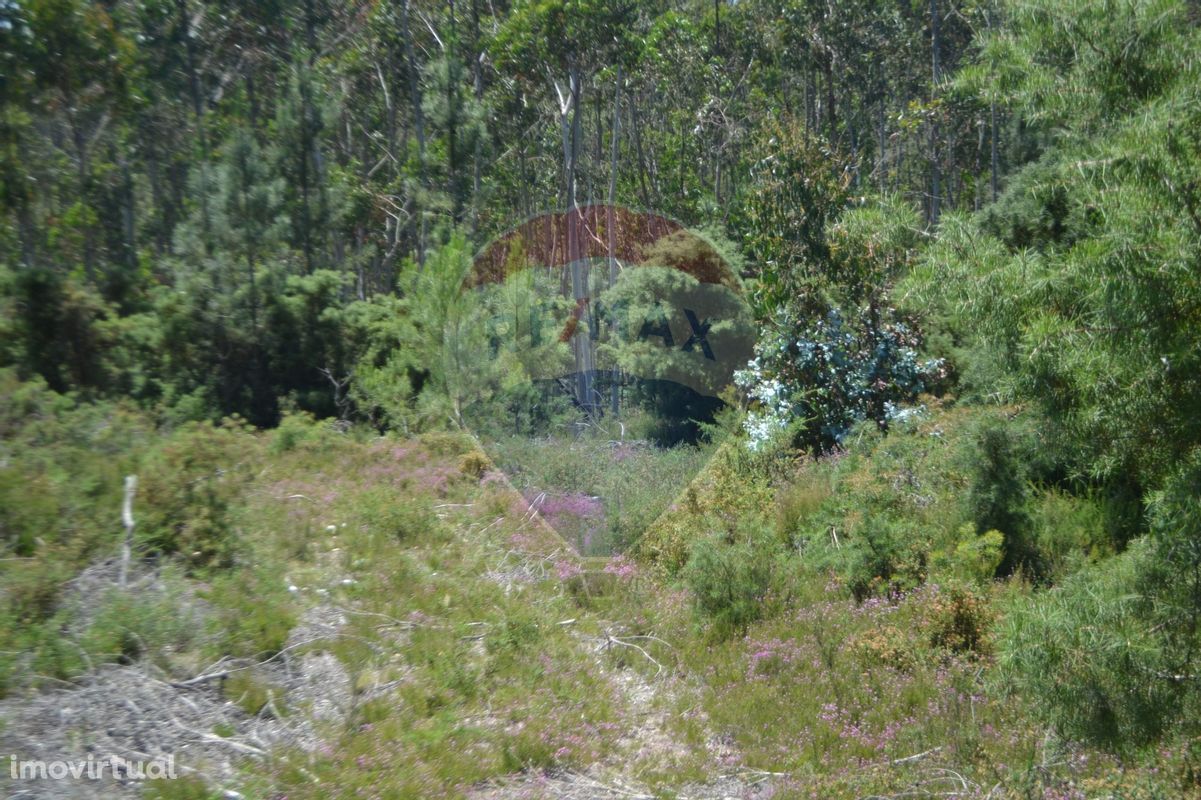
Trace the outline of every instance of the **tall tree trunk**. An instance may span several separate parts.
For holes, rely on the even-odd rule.
[[[201,188],[200,195],[202,238],[206,254],[211,255],[213,246],[211,231],[211,220],[209,206],[209,189],[207,163],[209,156],[200,78],[196,68],[196,57],[191,24],[188,14],[187,0],[176,0],[177,20],[184,41],[185,61],[192,104],[192,109],[196,127],[197,165],[200,175]]]
[[[419,70],[414,50],[409,13],[409,0],[401,0],[402,28],[402,35],[408,68],[410,95],[414,124],[418,145],[418,196],[413,205],[414,227],[418,265],[423,268],[425,257],[426,223],[423,206],[424,198],[419,196],[426,191],[426,141],[419,74]]]
[[[610,289],[615,285],[618,274],[618,265],[616,255],[616,217],[615,208],[617,188],[621,97],[623,76],[621,66],[618,65],[616,78],[610,148],[610,174],[607,203],[607,220],[606,225],[608,253],[608,285]],[[619,401],[620,371],[615,362],[611,376],[610,399],[610,411],[615,417],[619,412]],[[610,318],[610,333],[615,336],[617,331],[617,319]]]
[[[805,125],[807,134],[816,128],[817,98],[816,82],[810,44],[806,43],[805,48]]]
[[[122,220],[126,251],[125,255],[126,265],[132,275],[137,271],[137,249],[135,217],[136,213],[134,183],[129,163],[126,157],[120,156],[119,161],[122,183]]]
[[[479,47],[479,15],[478,0],[472,0],[472,51],[473,57],[472,72],[473,93],[478,107],[482,105],[483,91],[482,72],[484,53]],[[472,210],[471,229],[473,238],[478,234],[480,205],[482,148],[483,137],[478,130],[475,137],[473,159],[472,200]]]
[[[306,275],[313,272],[313,252],[311,230],[310,187],[310,144],[309,140],[310,104],[308,80],[309,76],[303,67],[297,67],[300,71],[300,82],[299,86],[301,99],[300,138],[299,149],[296,153],[300,187],[301,201],[300,236],[304,258]]]
[[[991,200],[996,203],[998,193],[999,155],[998,151],[997,106],[995,100],[990,103],[990,178]]]
[[[714,0],[714,51],[715,55],[720,55],[721,51],[721,25],[720,12],[721,0]]]
[[[648,187],[647,164],[644,152],[641,134],[641,127],[638,116],[638,101],[632,101],[630,105],[631,128],[635,145],[635,151],[638,164],[639,189],[643,208],[647,210],[651,208],[650,192]]]
[[[995,203],[998,197],[999,164],[998,141],[998,114],[996,101],[993,97],[990,101],[990,180],[991,200]],[[993,9],[990,7],[987,18],[987,24],[990,31],[993,27]]]
[[[877,181],[880,193],[883,194],[886,190],[886,175],[887,171],[886,160],[886,141],[885,114],[885,102],[886,96],[881,96],[877,111]]]
[[[582,253],[579,240],[580,226],[576,184],[580,135],[580,107],[582,91],[581,73],[578,67],[572,63],[569,67],[569,86],[566,98],[560,93],[560,120],[563,143],[568,257],[573,296],[576,302],[576,323],[573,335],[573,346],[576,375],[577,402],[590,415],[594,406],[593,389],[593,365],[590,321],[588,276],[581,258]]]
[[[833,64],[833,54],[827,50],[823,55],[822,68],[823,88],[825,93],[826,129],[826,137],[831,141],[835,141],[837,137],[837,120],[836,91]]]
[[[88,146],[86,138],[78,119],[78,109],[75,98],[71,92],[66,92],[64,98],[66,102],[68,122],[75,150],[77,187],[78,197],[77,202],[90,208],[90,172]],[[86,277],[89,283],[94,283],[96,254],[95,233],[93,226],[89,220],[83,219],[83,259]]]
[[[939,128],[937,119],[938,109],[934,107],[930,130],[931,195],[929,209],[929,221],[933,226],[938,224],[940,213],[940,168],[938,148]],[[931,97],[936,99],[938,95],[938,86],[940,78],[940,51],[939,22],[937,0],[930,0],[932,59],[932,86]]]
[[[457,23],[454,0],[448,0],[450,35],[446,49],[447,67],[447,176],[452,209],[452,219],[456,224],[462,221],[463,201],[460,183],[459,144],[459,116],[458,67],[456,47],[457,41]]]

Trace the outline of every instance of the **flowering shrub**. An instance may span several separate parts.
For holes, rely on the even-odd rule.
[[[920,360],[917,353],[918,336],[907,324],[893,318],[892,312],[869,303],[849,321],[838,307],[831,308],[825,317],[807,324],[792,320],[790,312],[781,309],[774,326],[756,343],[755,355],[746,368],[735,373],[735,381],[752,403],[744,424],[752,450],[762,449],[766,444],[787,434],[797,443],[823,453],[836,447],[856,422],[870,419],[882,427],[903,414],[902,404],[911,402],[940,375],[944,367],[941,359]]]
[[[624,555],[618,555],[606,564],[603,571],[614,576],[620,581],[629,581],[638,576],[638,568],[635,563]]]
[[[605,510],[599,498],[577,492],[558,494],[541,492],[531,500],[531,504],[548,524],[552,526],[573,544],[581,555],[593,555],[596,548],[604,546],[600,536],[606,528]]]

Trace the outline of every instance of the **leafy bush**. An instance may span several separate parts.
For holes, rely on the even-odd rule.
[[[621,430],[607,431],[596,425],[582,435],[569,440],[559,436],[535,440],[512,436],[491,444],[497,462],[529,501],[537,503],[540,512],[585,555],[608,555],[633,546],[668,509],[670,503],[705,465],[712,447],[681,444],[670,448],[657,447],[644,440],[617,440]]]
[[[281,576],[273,571],[244,569],[234,572],[219,574],[204,597],[215,607],[208,627],[212,637],[209,646],[215,656],[228,655],[239,657],[262,659],[276,654],[283,648],[297,620],[288,591]]]
[[[200,778],[189,775],[181,775],[174,779],[157,779],[147,782],[145,793],[147,800],[220,800],[224,796],[229,796],[223,793],[211,788]]]
[[[813,321],[813,316],[793,317],[784,311],[755,345],[755,358],[735,376],[739,386],[746,391],[753,405],[745,425],[754,448],[788,428],[790,419],[804,422],[797,430],[797,443],[820,453],[836,448],[856,422],[869,419],[883,427],[903,412],[899,406],[912,401],[937,377],[942,362],[920,359],[916,348],[919,340],[915,330],[881,307],[871,303],[846,316],[837,306]]]
[[[285,691],[282,687],[273,684],[263,678],[250,668],[231,673],[222,683],[222,695],[237,705],[248,715],[255,716],[269,708],[273,714],[281,715],[287,713],[283,702]]]
[[[936,551],[932,559],[932,568],[944,572],[957,578],[975,583],[982,583],[993,579],[1004,558],[1004,536],[999,531],[991,530],[977,535],[975,524],[967,523],[959,529],[957,539],[951,550]]]
[[[996,420],[987,420],[977,435],[978,451],[967,499],[968,509],[979,531],[999,530],[1005,537],[1005,553],[1000,568],[1006,575],[1021,567],[1038,570],[1037,552],[1030,540],[1030,519],[1027,511],[1030,495],[1028,484],[1028,462],[1009,427]]]
[[[822,470],[814,468],[801,472],[795,481],[778,490],[776,497],[777,518],[776,523],[778,529],[784,537],[791,541],[795,540],[808,521],[816,515],[831,496],[832,492],[830,477]]]
[[[370,530],[382,533],[396,542],[410,544],[420,541],[440,529],[442,524],[424,498],[401,497],[394,493],[375,491],[367,494],[362,501],[361,514],[365,524]]]
[[[787,119],[763,129],[755,143],[751,183],[734,215],[733,222],[756,273],[752,293],[759,316],[770,316],[772,311],[812,292],[807,290],[824,279],[823,271],[830,263],[826,228],[846,206],[851,171],[847,162],[829,143],[811,134],[800,120]]]
[[[166,665],[165,655],[187,646],[196,633],[195,618],[180,606],[180,599],[174,591],[157,594],[134,594],[114,589],[99,601],[99,607],[87,628],[80,637],[80,645],[90,656],[91,661],[96,664],[113,661],[128,664],[143,658],[154,661],[161,667]]]
[[[733,538],[743,519],[755,517],[771,507],[773,491],[762,468],[771,453],[749,453],[738,440],[730,439],[721,444],[692,480],[664,485],[658,478],[647,482],[649,487],[658,486],[658,490],[678,493],[675,500],[659,518],[653,521],[636,544],[636,554],[652,563],[659,571],[671,575],[678,574],[689,560],[693,544],[708,531],[723,531]]]
[[[1091,494],[1075,495],[1050,488],[1035,497],[1030,507],[1031,536],[1046,576],[1053,580],[1071,573],[1088,563],[1097,561],[1113,555],[1115,548],[1122,540],[1115,540],[1108,529],[1106,508]]]
[[[751,623],[771,612],[767,607],[770,593],[778,587],[781,575],[780,548],[776,539],[763,529],[767,527],[760,519],[747,522],[736,541],[731,542],[723,537],[706,536],[696,540],[684,570],[684,578],[692,593],[695,607],[698,613],[713,624],[715,632],[720,636],[744,632]]]
[[[930,600],[927,611],[931,645],[953,653],[988,653],[991,647],[990,630],[994,620],[994,616],[986,598],[961,585],[953,585],[947,589],[939,592]]]
[[[481,479],[484,475],[492,466],[491,461],[486,454],[477,449],[468,452],[459,458],[459,469],[463,474],[476,479]]]
[[[326,447],[335,434],[328,421],[318,421],[308,412],[289,412],[284,414],[278,426],[271,434],[269,450],[272,454],[281,454],[303,447]]]
[[[831,555],[834,563],[839,565],[853,596],[859,601],[882,592],[892,594],[914,588],[922,583],[926,578],[929,542],[914,529],[912,522],[891,519],[883,515],[869,515],[851,532],[847,533],[843,542]]]
[[[232,420],[220,426],[203,423],[189,423],[178,430],[148,457],[138,489],[138,532],[143,542],[153,551],[165,554],[180,554],[192,568],[223,567],[232,565],[235,552],[233,509],[245,486],[244,464],[259,444],[238,421]]]
[[[1004,614],[999,629],[999,667],[1006,686],[1031,700],[1031,709],[1066,737],[1094,742],[1115,749],[1133,748],[1157,737],[1179,713],[1179,687],[1170,679],[1178,665],[1171,660],[1164,638],[1148,625],[1149,605],[1140,585],[1149,559],[1154,557],[1148,542],[1140,542],[1102,567],[1091,567],[1067,579],[1063,585],[1019,602]]]

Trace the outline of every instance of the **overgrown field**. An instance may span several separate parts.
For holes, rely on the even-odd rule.
[[[580,561],[491,467],[468,436],[441,433],[406,439],[336,429],[296,416],[266,435],[233,422],[157,432],[145,419],[111,406],[79,406],[34,386],[7,383],[2,478],[6,557],[3,563],[4,748],[25,758],[64,758],[99,745],[126,753],[175,751],[185,776],[145,788],[149,798],[208,798],[232,790],[253,798],[532,797],[1178,797],[1196,793],[1196,755],[1187,724],[1169,731],[1157,747],[1086,748],[1058,735],[1037,709],[1037,660],[1054,654],[1025,638],[1033,597],[1070,596],[1071,587],[1046,591],[1048,581],[1110,555],[1095,539],[1099,500],[1055,490],[1024,453],[1023,410],[931,408],[886,436],[866,430],[849,438],[844,452],[818,460],[753,455],[729,441],[628,558]],[[116,585],[122,474],[139,474],[135,558],[128,591]],[[1022,515],[1025,550],[1012,578],[992,579],[1009,548],[978,522],[1003,512]],[[95,702],[101,712],[38,732],[47,712]],[[115,722],[127,701],[143,705],[137,737]],[[1083,633],[1055,644],[1082,663],[1093,656]],[[136,796],[137,788],[113,786],[105,796]],[[996,445],[998,419],[1013,440]],[[1014,462],[1028,480],[1007,483]]]

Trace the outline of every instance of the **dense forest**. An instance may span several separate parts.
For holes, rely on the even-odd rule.
[[[142,714],[102,740],[114,752],[182,755],[184,779],[109,788],[150,797],[1176,797],[1201,795],[1201,9],[1197,0],[263,0],[0,0],[0,747],[65,759],[104,717],[129,713],[96,698],[124,693]],[[583,219],[603,268],[584,274],[511,268],[543,257],[513,234]],[[73,692],[105,711],[69,724],[56,755],[33,728]],[[341,717],[304,681],[316,664],[347,682]],[[669,294],[688,318],[635,319],[622,341],[615,310],[654,312]],[[614,239],[639,224],[660,232],[638,244]],[[482,289],[481,263],[505,274]]]

